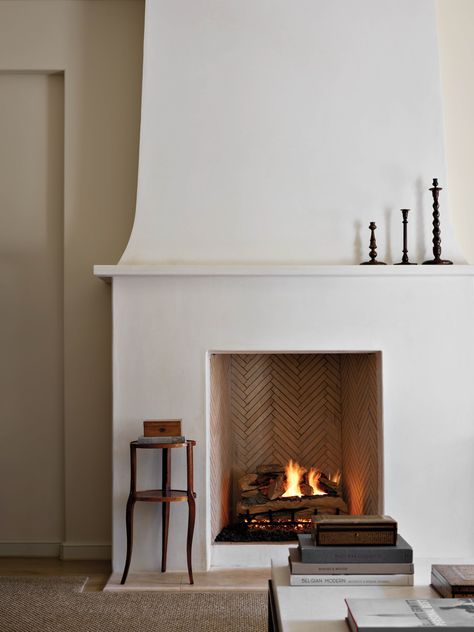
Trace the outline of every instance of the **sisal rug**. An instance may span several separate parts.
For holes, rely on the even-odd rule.
[[[266,594],[257,592],[170,593],[162,592],[124,593],[82,592],[86,577],[0,577],[0,632],[222,632],[265,632],[267,616]]]

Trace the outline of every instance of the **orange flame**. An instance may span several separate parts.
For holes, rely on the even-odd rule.
[[[297,463],[290,460],[285,470],[286,478],[287,485],[286,490],[282,497],[292,497],[296,496],[300,497],[303,495],[300,488],[300,480],[306,470]]]
[[[311,486],[313,495],[324,495],[327,493],[321,489],[318,484],[320,479],[321,473],[312,467],[308,473],[308,484]]]
[[[338,469],[335,474],[329,476],[330,480],[336,484],[337,485],[341,484],[340,483],[341,477],[341,473]]]

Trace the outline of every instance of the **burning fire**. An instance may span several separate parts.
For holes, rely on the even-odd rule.
[[[286,481],[286,488],[281,497],[301,497],[307,495],[313,495],[318,496],[323,495],[327,495],[327,491],[318,483],[322,475],[320,471],[313,467],[308,471],[304,467],[299,465],[296,461],[290,460],[285,469]],[[339,485],[341,475],[339,471],[334,475],[329,476],[329,480]],[[302,491],[301,484],[308,482],[303,488],[306,487],[306,491]],[[310,494],[308,492],[308,486],[312,490]]]
[[[311,468],[308,473],[308,484],[311,486],[313,495],[324,495],[327,493],[319,487],[318,483],[321,476],[321,472],[317,471],[315,468]]]
[[[300,497],[303,496],[300,487],[300,482],[302,477],[306,471],[306,469],[290,459],[290,460],[285,469],[286,478],[287,484],[286,490],[282,497],[292,497],[296,496]]]

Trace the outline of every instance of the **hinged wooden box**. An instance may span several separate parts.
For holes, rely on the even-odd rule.
[[[312,536],[314,545],[321,546],[387,545],[395,545],[397,540],[397,522],[389,516],[371,515],[364,516],[348,515],[312,515]]]
[[[177,437],[181,435],[181,420],[148,420],[143,422],[144,426],[144,437],[173,436]]]

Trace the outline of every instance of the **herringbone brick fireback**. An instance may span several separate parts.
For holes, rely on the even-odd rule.
[[[269,463],[286,464],[291,458],[307,468],[314,466],[329,475],[341,472],[345,499],[352,513],[377,513],[381,511],[382,478],[381,447],[381,419],[380,415],[378,353],[245,354],[215,355],[211,357],[211,493],[213,506],[212,515],[213,533],[222,526],[232,513],[232,481],[244,474],[256,471],[258,465]]]

